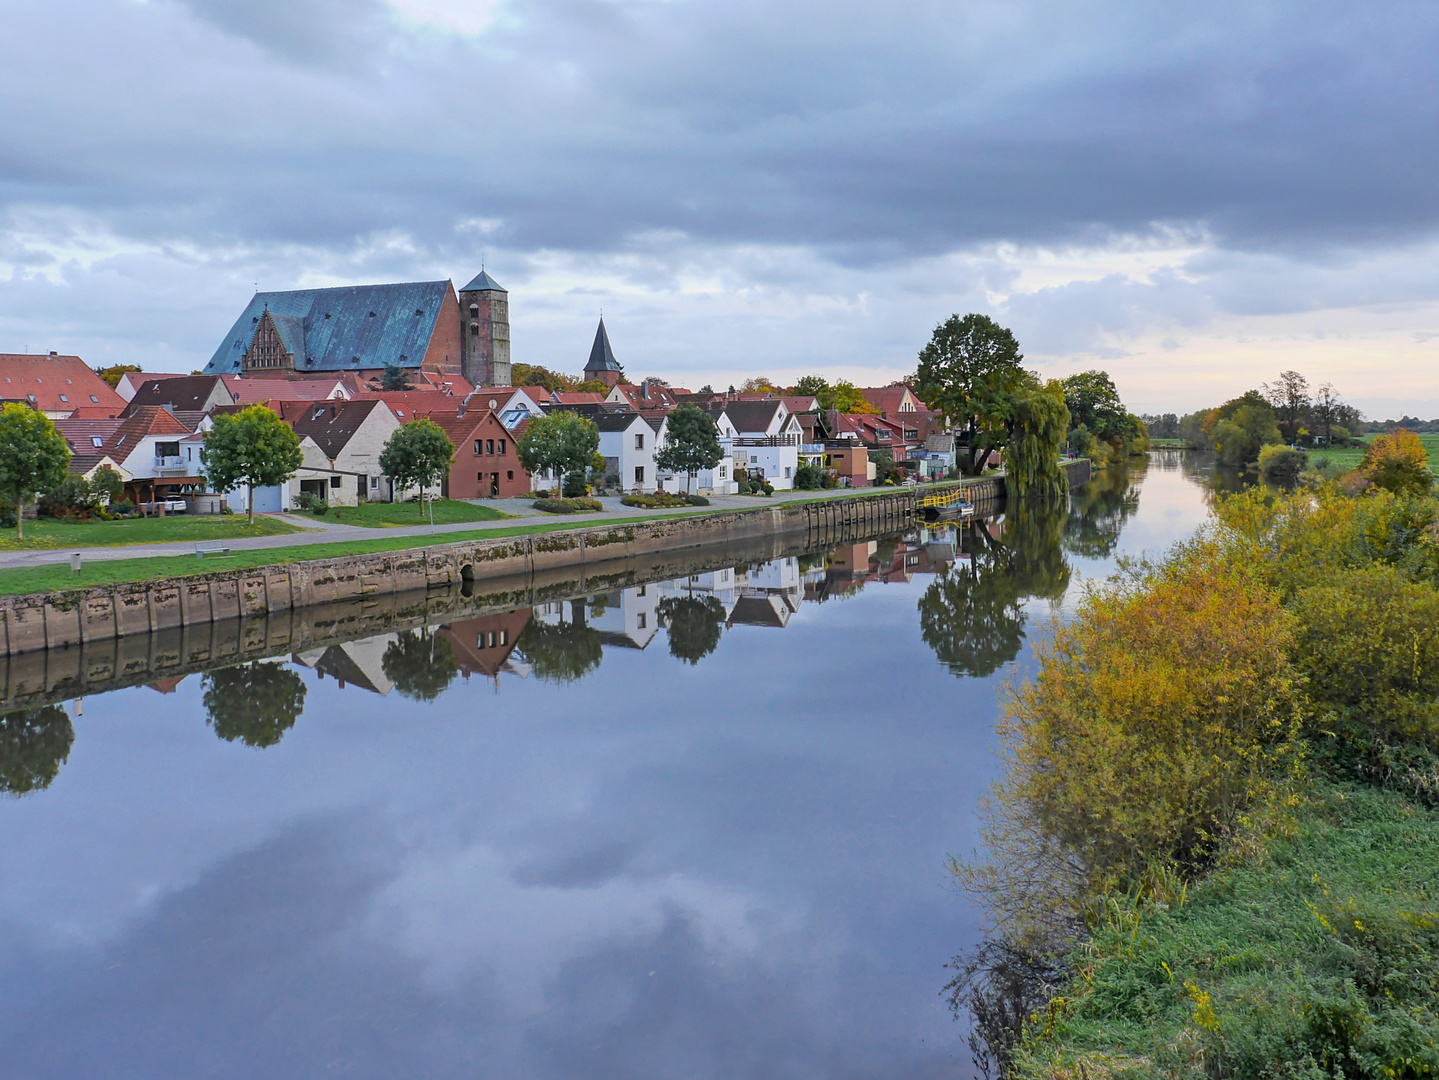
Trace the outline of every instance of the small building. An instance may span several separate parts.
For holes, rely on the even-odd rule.
[[[745,468],[752,478],[760,476],[778,490],[791,490],[798,467],[804,428],[780,398],[736,401],[710,406],[710,415],[715,419],[722,438],[729,441],[734,466]]]
[[[441,490],[442,497],[451,499],[508,498],[527,496],[532,489],[530,476],[519,464],[513,434],[490,409],[479,409],[462,413],[431,413],[428,418],[442,428],[455,447],[455,457]]]
[[[665,419],[628,410],[603,410],[592,416],[600,432],[600,454],[605,460],[605,475],[617,477],[619,487],[632,491],[653,492],[658,488],[658,474],[654,461],[655,452],[662,443],[665,430]]]
[[[117,417],[125,407],[125,401],[79,357],[52,352],[47,354],[0,354],[0,401],[26,403],[53,420],[71,417],[78,409],[85,408],[90,416]]]
[[[138,409],[155,406],[163,407],[179,418],[191,430],[195,430],[201,418],[212,414],[217,407],[235,404],[235,397],[219,375],[197,375],[163,379],[151,378],[142,383],[122,412],[121,417],[129,416]]]

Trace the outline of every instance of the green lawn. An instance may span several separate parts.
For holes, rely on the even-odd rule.
[[[1327,459],[1343,472],[1357,467],[1362,463],[1366,450],[1363,446],[1330,450],[1322,449],[1308,451],[1311,465],[1322,458]],[[1422,433],[1417,436],[1426,447],[1431,472],[1439,473],[1439,433]],[[1374,435],[1366,435],[1361,438],[1367,443]]]
[[[430,523],[430,508],[428,504],[371,502],[357,507],[332,507],[328,514],[315,519],[363,527],[389,527],[412,526]],[[479,506],[459,500],[436,500],[433,505],[435,525],[499,520],[512,516],[485,506]]]
[[[561,521],[550,523],[425,536],[410,536],[241,551],[225,556],[198,557],[193,554],[89,562],[78,575],[71,573],[67,562],[33,567],[0,569],[0,595],[26,594],[117,583],[155,580],[200,573],[284,564],[319,559],[441,545],[466,541],[550,532],[583,526],[582,522]],[[597,523],[597,527],[616,526],[654,520],[647,516],[623,518]],[[678,512],[675,517],[692,516]]]
[[[198,517],[170,516],[163,518],[136,518],[120,521],[72,521],[44,518],[23,522],[24,540],[18,542],[12,529],[0,534],[0,551],[34,550],[102,546],[118,546],[150,543],[257,537],[295,533],[300,530],[286,522],[266,517],[257,517],[253,525],[248,524],[243,514]]]

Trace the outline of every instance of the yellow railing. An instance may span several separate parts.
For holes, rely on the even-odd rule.
[[[944,490],[923,495],[918,501],[918,508],[922,510],[930,508],[939,509],[966,502],[963,487],[955,487]]]

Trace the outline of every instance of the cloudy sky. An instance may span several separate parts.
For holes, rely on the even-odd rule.
[[[582,367],[601,308],[626,371],[694,385],[820,371],[873,383],[905,374],[936,323],[953,312],[987,311],[1014,328],[1031,363],[1050,376],[1102,365],[1134,408],[1187,410],[1235,394],[1288,367],[1328,381],[1372,416],[1439,413],[1439,170],[1438,13],[1431,4],[934,2],[879,6],[837,0],[129,0],[4,0],[0,41],[0,351],[58,350],[162,371],[201,367],[254,289],[471,276],[482,263],[511,291],[515,359],[575,371]]]

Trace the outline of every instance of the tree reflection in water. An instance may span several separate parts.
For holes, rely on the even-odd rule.
[[[1006,508],[1002,530],[996,537],[988,523],[978,522],[966,532],[969,560],[954,563],[939,573],[920,599],[921,636],[944,665],[957,676],[987,677],[1015,658],[1023,644],[1026,619],[1024,601],[1033,598],[1058,599],[1067,588],[1071,572],[1060,544],[1068,512],[1066,500],[1017,500]]]
[[[239,741],[254,748],[266,748],[277,744],[302,713],[306,696],[306,687],[298,674],[278,663],[255,662],[206,673],[203,677],[203,700],[208,722],[219,737],[227,741]]]
[[[724,607],[715,597],[686,595],[681,597],[668,597],[659,601],[658,612],[667,628],[670,655],[694,665],[717,649],[726,615]]]
[[[538,679],[552,683],[566,683],[578,680],[598,667],[602,658],[601,634],[585,624],[585,600],[571,601],[572,619],[568,622],[548,623],[539,618],[533,618],[527,623],[518,640],[517,649]]]
[[[381,660],[382,670],[402,696],[422,702],[433,702],[446,690],[458,673],[459,667],[449,641],[427,629],[417,633],[412,630],[399,631],[395,641],[388,644]]]
[[[0,790],[16,797],[48,787],[58,774],[60,766],[66,761],[74,739],[73,725],[61,706],[52,705],[37,709],[19,711],[0,716]]]
[[[1130,464],[1120,461],[1096,473],[1090,481],[1073,490],[1064,531],[1064,547],[1069,553],[1082,557],[1098,559],[1112,555],[1125,525],[1139,508],[1139,482],[1147,466],[1141,461]]]

